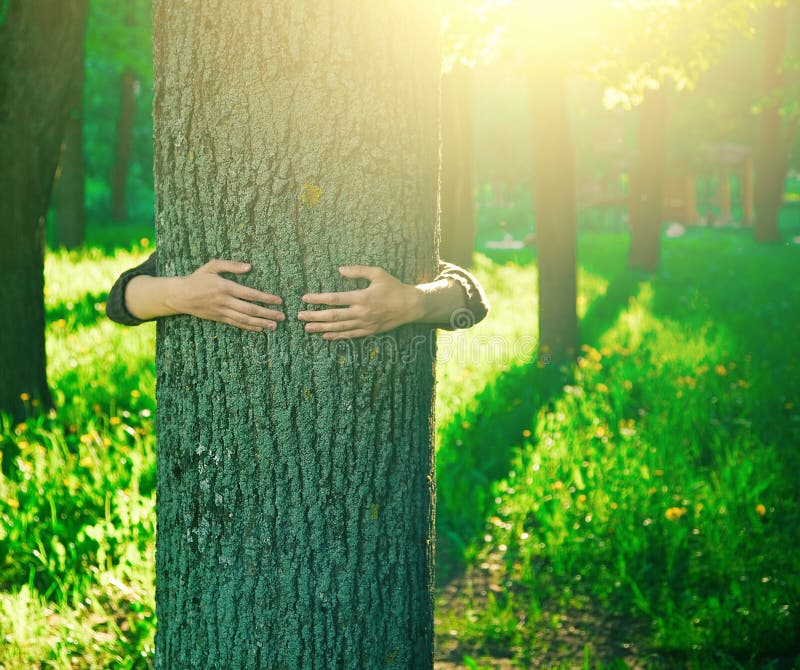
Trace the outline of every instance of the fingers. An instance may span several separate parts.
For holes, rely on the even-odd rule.
[[[305,331],[308,332],[320,333],[331,332],[339,332],[363,328],[363,323],[357,320],[346,320],[348,321],[317,323],[309,323],[305,325]]]
[[[376,266],[354,265],[356,266],[341,266],[339,269],[340,274],[348,278],[364,278],[373,281],[380,278],[385,272],[382,267]]]
[[[299,311],[297,314],[298,319],[302,321],[313,322],[329,322],[350,320],[357,317],[358,311],[351,307],[349,308],[342,308],[327,310],[309,310]]]
[[[250,287],[247,287],[230,280],[224,280],[231,283],[230,289],[232,294],[236,297],[245,300],[260,302],[270,304],[282,304],[282,299],[277,295],[266,293]]]
[[[276,322],[271,320],[253,317],[233,310],[226,310],[218,320],[229,325],[246,330],[258,332],[265,330],[275,330],[277,326]]]
[[[312,293],[306,294],[301,297],[301,301],[313,304],[340,305],[351,305],[358,302],[363,297],[365,289],[355,289],[357,290],[326,293]]]
[[[238,261],[218,259],[213,259],[197,269],[201,271],[216,273],[225,272],[237,273],[240,274],[248,271],[252,268],[249,263],[242,262]]]
[[[225,305],[238,314],[256,318],[277,321],[284,321],[286,317],[284,313],[277,310],[271,309],[249,302],[235,298],[231,298]]]

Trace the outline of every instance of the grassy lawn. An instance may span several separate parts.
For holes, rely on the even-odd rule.
[[[475,271],[490,295],[492,314],[467,332],[440,332],[437,403],[437,655],[440,667],[598,667],[789,668],[800,662],[800,504],[798,493],[800,458],[800,245],[755,245],[748,230],[694,230],[682,238],[664,240],[662,270],[655,278],[625,270],[627,235],[587,233],[580,238],[579,308],[583,346],[577,363],[565,369],[536,365],[536,262],[532,251],[478,254]],[[16,426],[1,420],[2,472],[0,479],[0,668],[150,668],[153,663],[154,607],[154,324],[125,329],[104,317],[105,296],[118,273],[145,258],[152,246],[119,240],[105,234],[92,251],[47,253],[46,292],[49,375],[59,410]]]

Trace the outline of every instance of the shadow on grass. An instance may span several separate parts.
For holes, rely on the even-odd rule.
[[[51,324],[62,319],[69,324],[70,329],[93,326],[101,319],[106,319],[105,304],[108,294],[107,292],[86,294],[79,300],[58,303],[46,307],[46,321]]]
[[[492,508],[492,484],[508,475],[513,454],[523,440],[523,431],[536,432],[533,422],[540,409],[554,402],[563,392],[564,385],[570,383],[570,374],[555,364],[540,366],[535,361],[512,367],[488,384],[442,431],[441,445],[437,453],[437,584],[444,585],[460,574],[466,566],[465,552],[483,535],[487,516]],[[645,276],[642,272],[622,269],[610,282],[605,293],[593,301],[581,323],[582,342],[593,344],[612,326]]]

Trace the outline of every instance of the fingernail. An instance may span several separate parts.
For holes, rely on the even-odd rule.
[[[251,267],[249,263],[242,262],[241,265],[243,268],[248,269]]]

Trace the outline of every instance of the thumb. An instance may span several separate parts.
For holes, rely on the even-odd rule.
[[[381,267],[373,266],[356,265],[354,266],[343,266],[339,267],[339,270],[342,275],[348,278],[364,278],[373,281],[379,278],[383,271]]]
[[[244,262],[229,260],[213,259],[205,264],[201,269],[207,272],[216,273],[226,272],[237,273],[243,273],[249,271],[251,268],[250,264]]]

